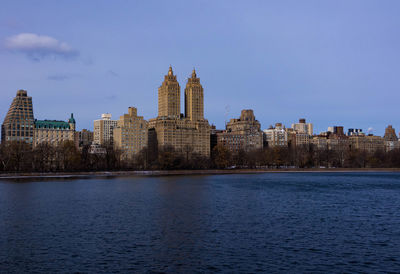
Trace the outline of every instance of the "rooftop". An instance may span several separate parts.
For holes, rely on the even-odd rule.
[[[35,126],[35,128],[39,128],[56,129],[70,129],[70,125],[68,122],[56,120],[35,120],[34,124]]]

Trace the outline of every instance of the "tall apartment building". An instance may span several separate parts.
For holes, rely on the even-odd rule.
[[[31,144],[33,143],[34,127],[34,120],[32,98],[28,96],[26,90],[18,90],[16,96],[13,100],[7,113],[1,128],[1,142],[12,141],[22,141]]]
[[[252,109],[247,110],[242,110],[241,115],[239,119],[231,119],[229,123],[228,122],[226,126],[226,130],[221,132],[217,133],[217,143],[226,147],[235,154],[241,150],[248,151],[262,149],[263,147],[263,134],[260,128],[260,123],[256,120]]]
[[[393,125],[388,125],[388,126],[385,130],[384,139],[387,141],[398,141],[398,140],[395,130],[392,126]]]
[[[287,147],[288,145],[288,134],[285,128],[282,124],[283,123],[276,123],[274,128],[271,126],[270,128],[263,131],[264,135],[264,139],[266,146],[271,147],[279,146],[283,147]]]
[[[38,146],[39,144],[46,143],[51,145],[56,146],[66,141],[70,141],[75,142],[75,134],[76,122],[72,113],[67,122],[63,121],[53,120],[35,120],[34,125],[34,147]]]
[[[189,152],[208,157],[210,154],[210,126],[208,122],[204,117],[204,100],[203,89],[194,69],[191,76],[188,80],[185,90],[185,115],[180,113],[180,87],[176,77],[173,73],[171,66],[167,75],[165,75],[164,80],[158,91],[158,117],[149,121],[149,147],[152,151],[156,147],[161,148],[167,146],[171,146],[179,153],[185,153]]]
[[[309,123],[306,123],[306,119],[302,118],[300,120],[299,118],[299,123],[296,123],[292,124],[292,128],[290,129],[291,128],[286,129],[286,130],[288,134],[288,145],[293,147],[298,146],[310,145],[310,140],[313,134],[313,124]]]
[[[395,131],[395,129],[391,126],[393,125],[387,125],[389,126],[385,129],[385,133],[383,139],[384,139],[385,151],[389,151],[400,148],[400,143]]]
[[[124,114],[118,121],[117,125],[114,129],[113,135],[114,141],[114,146],[122,151],[122,157],[126,159],[132,158],[136,154],[140,151],[147,146],[148,137],[147,130],[147,121],[143,119],[143,116],[137,116],[137,109],[133,107],[129,107],[128,114]]]
[[[102,145],[108,145],[113,143],[113,130],[117,125],[117,121],[115,120],[111,120],[111,114],[106,113],[108,114],[102,114],[101,119],[97,120],[94,121],[94,125],[93,140],[95,144]]]
[[[80,130],[82,131],[76,131],[75,135],[76,146],[80,148],[91,145],[93,141],[93,132],[89,130],[85,129]]]
[[[309,135],[310,136],[314,135],[313,134],[313,124],[311,123],[306,123],[306,119],[302,118],[300,120],[299,118],[299,123],[292,124],[292,127],[296,133],[304,133]]]

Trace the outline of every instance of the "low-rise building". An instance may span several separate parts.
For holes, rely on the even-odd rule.
[[[103,147],[100,145],[93,142],[90,146],[88,152],[93,155],[104,156],[107,154],[107,151],[105,147]]]
[[[38,145],[43,143],[47,143],[51,145],[56,146],[66,141],[70,141],[75,142],[75,125],[76,123],[72,113],[71,116],[67,122],[63,121],[55,120],[34,120],[34,134],[33,143],[34,147]]]

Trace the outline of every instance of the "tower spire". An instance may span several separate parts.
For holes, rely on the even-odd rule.
[[[192,78],[197,78],[196,72],[194,67],[192,73]]]
[[[171,76],[173,75],[173,72],[171,64],[169,67],[168,75]]]

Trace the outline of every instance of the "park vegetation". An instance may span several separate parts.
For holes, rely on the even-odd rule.
[[[133,158],[125,159],[120,151],[114,149],[112,145],[104,146],[104,154],[91,154],[89,146],[78,149],[73,142],[65,142],[55,147],[45,143],[32,148],[29,144],[18,142],[8,142],[0,145],[0,172],[5,173],[36,172],[46,173],[51,172],[76,172],[99,171],[145,170],[214,169],[258,169],[309,168],[400,168],[400,150],[396,149],[388,152],[379,150],[372,153],[351,149],[331,150],[327,149],[319,150],[312,145],[292,148],[284,147],[265,148],[257,151],[240,151],[236,154],[232,153],[225,147],[218,145],[214,147],[211,153],[211,157],[203,157],[188,150],[183,153],[177,153],[173,147],[164,147],[155,152],[145,148]]]

